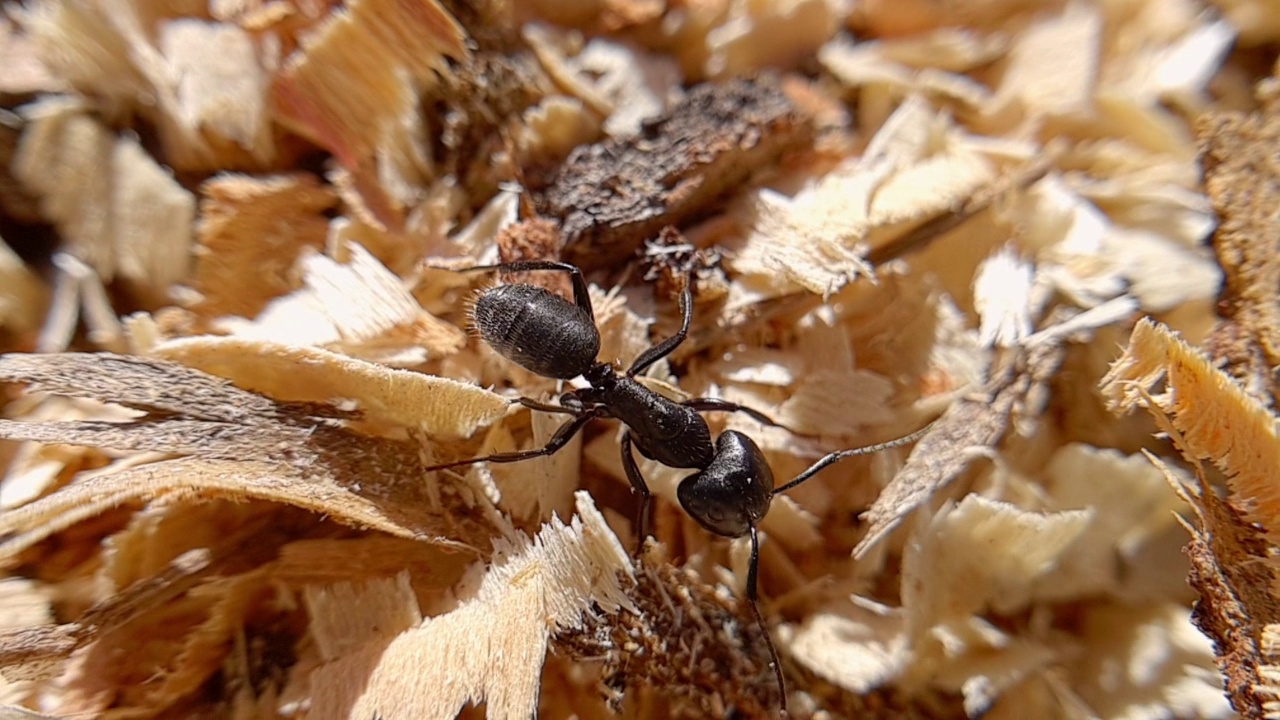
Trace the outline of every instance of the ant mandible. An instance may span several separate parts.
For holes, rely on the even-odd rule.
[[[746,589],[748,603],[765,640],[780,692],[782,715],[786,715],[786,687],[779,659],[758,606],[757,582],[759,547],[757,527],[767,512],[773,496],[802,484],[826,467],[845,458],[909,444],[924,434],[924,429],[885,443],[830,453],[781,487],[774,487],[774,476],[760,448],[749,436],[734,430],[725,430],[713,443],[708,425],[699,413],[711,411],[743,412],[761,422],[781,427],[765,414],[745,406],[715,398],[696,398],[676,402],[635,381],[635,376],[674,351],[687,337],[692,317],[692,275],[680,293],[681,327],[677,333],[643,351],[622,375],[611,364],[599,361],[600,337],[584,276],[576,265],[554,261],[521,261],[464,268],[460,272],[496,271],[505,272],[550,271],[569,273],[575,302],[570,302],[538,286],[520,283],[497,286],[481,294],[475,302],[472,321],[482,338],[498,353],[531,372],[551,379],[568,380],[581,375],[590,386],[563,393],[557,406],[522,397],[516,402],[535,410],[571,415],[542,448],[496,454],[431,466],[428,472],[484,462],[509,463],[552,455],[562,448],[593,418],[615,418],[625,426],[621,441],[622,466],[634,492],[641,496],[635,522],[638,557],[650,533],[651,494],[632,453],[633,443],[643,456],[671,467],[698,470],[678,483],[677,497],[685,512],[710,533],[729,538],[750,537],[750,552]]]

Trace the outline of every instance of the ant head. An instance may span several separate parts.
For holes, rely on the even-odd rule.
[[[726,537],[734,538],[747,536],[767,513],[773,492],[773,474],[759,447],[748,436],[733,430],[726,430],[717,440],[715,457],[706,469],[684,479],[676,489],[679,502],[688,514],[709,532]]]

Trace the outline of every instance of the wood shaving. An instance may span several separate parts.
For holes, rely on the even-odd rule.
[[[1081,113],[1088,112],[1097,79],[1103,19],[1100,9],[1086,4],[1068,4],[1061,14],[1044,17],[1017,35],[1006,57],[1008,67],[998,92],[1002,103],[1017,103],[1022,111],[1032,115]]]
[[[188,270],[195,205],[195,199],[134,140],[123,136],[117,138],[73,101],[44,102],[29,108],[28,124],[14,161],[14,174],[32,194],[41,199],[43,212],[58,225],[70,242],[76,256],[90,265],[103,280],[121,277],[158,290],[184,278]]]
[[[502,415],[509,404],[492,393],[464,383],[389,368],[323,350],[292,347],[264,342],[212,337],[195,337],[172,341],[154,348],[155,355],[228,378],[248,389],[299,402],[355,401],[364,421],[418,429],[433,436],[456,437],[468,435]]]
[[[1081,536],[1091,521],[1087,509],[1044,514],[1026,511],[973,494],[954,506],[945,506],[934,515],[919,544],[912,545],[904,558],[903,579],[907,632],[914,639],[933,626],[962,622],[986,608],[1004,616],[1030,604],[1034,583],[1056,565],[1067,548]],[[1022,553],[1008,554],[999,550],[1008,543],[1024,548]]]
[[[175,121],[174,135],[181,137],[181,143],[171,139],[179,166],[184,168],[218,166],[225,162],[224,158],[244,154],[249,164],[261,166],[273,160],[277,152],[272,131],[268,109],[269,76],[259,59],[260,49],[249,32],[234,25],[183,18],[164,23],[160,29],[157,46],[176,82],[170,90],[174,107],[165,116]]]
[[[577,515],[569,526],[555,520],[532,542],[525,540],[498,548],[493,562],[471,598],[451,612],[405,627],[417,612],[394,608],[400,615],[366,620],[378,633],[368,633],[356,651],[344,653],[312,674],[318,717],[452,718],[468,703],[486,702],[490,712],[499,717],[527,717],[533,714],[542,659],[547,650],[548,632],[580,629],[593,605],[610,614],[627,605],[618,573],[630,573],[630,565],[618,542],[586,495],[578,495]],[[345,604],[345,611],[366,606]],[[405,601],[402,582],[396,589]]]
[[[201,294],[194,310],[207,316],[236,315],[243,317],[255,317],[270,299],[295,289],[288,272],[303,248],[323,249],[329,224],[322,214],[336,203],[336,196],[312,175],[296,174],[269,178],[233,175],[216,178],[203,185],[196,267],[193,273],[192,288]],[[256,267],[261,271],[249,277],[241,273],[244,267]]]
[[[216,0],[207,7],[122,0],[31,0],[0,13],[0,438],[0,631],[0,718],[637,717],[840,718],[1092,718],[1122,720],[1280,716],[1280,579],[1274,570],[1277,520],[1275,176],[1278,15],[1268,0],[970,0],[760,0],[525,2],[502,0]],[[678,501],[699,470],[635,458],[653,497],[649,543],[635,535],[639,508],[619,450],[623,429],[587,379],[542,377],[505,358],[474,328],[477,297],[517,282],[591,300],[601,361],[622,371],[690,319],[687,338],[635,378],[650,399],[719,399],[757,412],[705,411],[711,437],[735,430],[755,441],[778,488],[830,453],[910,436],[910,443],[841,461],[770,501],[755,544],[711,535]],[[574,413],[574,398],[599,415],[556,453],[518,462],[443,463],[543,447]],[[528,260],[578,263],[582,276],[488,267]],[[567,353],[554,318],[535,340]]]
[[[904,631],[904,619],[901,612],[888,608],[870,608],[853,606],[844,614],[818,614],[808,618],[802,627],[796,629],[788,647],[799,662],[821,677],[851,692],[862,694],[883,686],[901,673],[909,661],[908,637]]]
[[[415,150],[410,129],[416,95],[413,83],[432,82],[435,72],[447,69],[447,58],[460,59],[467,57],[463,32],[457,21],[433,0],[416,9],[383,0],[365,0],[352,4],[347,13],[336,15],[299,53],[289,58],[282,73],[276,78],[270,91],[274,117],[324,146],[349,170],[379,171],[398,179],[390,185],[393,190],[402,190],[412,179],[421,177],[423,169],[418,162],[405,162],[405,156],[421,162],[421,153]],[[389,194],[363,197],[379,221],[399,226],[399,208],[381,202],[407,203],[413,198]],[[361,183],[361,191],[371,193],[378,189],[370,183]]]
[[[270,341],[300,347],[318,346],[341,350],[351,356],[380,361],[388,365],[415,366],[436,355],[456,352],[463,345],[464,335],[455,327],[441,322],[421,308],[400,280],[361,246],[349,243],[350,263],[340,264],[321,254],[309,254],[299,261],[304,288],[271,302],[253,322],[241,322],[229,317],[216,325],[219,329],[246,340]]]
[[[1007,347],[1016,344],[1030,334],[1032,325],[1032,315],[1040,310],[1032,297],[1034,282],[1034,268],[1018,260],[1010,248],[987,259],[974,282],[974,305],[981,318],[979,337],[983,345],[997,345]]]
[[[1126,411],[1144,405],[1173,436],[1187,460],[1197,465],[1201,459],[1211,459],[1228,479],[1231,494],[1225,501],[1216,497],[1198,468],[1199,482],[1192,487],[1174,479],[1174,486],[1196,512],[1197,526],[1190,526],[1191,583],[1205,598],[1194,619],[1201,630],[1216,642],[1215,655],[1234,708],[1245,714],[1261,715],[1268,696],[1268,679],[1275,658],[1257,653],[1263,626],[1272,623],[1280,606],[1269,593],[1279,586],[1271,570],[1255,564],[1264,544],[1275,533],[1275,501],[1266,458],[1278,448],[1273,417],[1197,352],[1155,322],[1144,320],[1137,325],[1125,354],[1117,361],[1102,386],[1112,407]],[[1234,429],[1230,436],[1220,433],[1218,422]],[[1155,384],[1163,382],[1164,391],[1155,395]]]
[[[1223,375],[1212,368],[1204,356],[1178,339],[1166,328],[1144,319],[1135,327],[1128,349],[1115,363],[1102,385],[1110,406],[1128,412],[1142,404],[1167,416],[1194,460],[1211,459],[1228,478],[1234,494],[1248,503],[1241,508],[1268,533],[1280,531],[1280,499],[1270,478],[1274,458],[1280,457],[1280,445],[1272,416]],[[1218,429],[1224,426],[1233,428],[1233,433],[1225,436]],[[1163,392],[1155,393],[1157,384],[1163,384]]]

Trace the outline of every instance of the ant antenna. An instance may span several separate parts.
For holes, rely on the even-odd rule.
[[[759,548],[758,529],[753,523],[750,527],[749,535],[751,552],[746,585],[748,602],[769,652],[771,666],[774,671],[780,694],[780,717],[788,718],[786,684],[778,653],[770,636],[769,631],[758,605],[758,594],[757,585]]]
[[[778,494],[791,489],[810,479],[819,472],[829,466],[846,458],[858,455],[873,454],[884,450],[902,446],[917,441],[927,433],[934,423],[931,423],[909,434],[896,439],[873,445],[834,452],[829,454],[801,473],[797,477],[780,487],[774,489],[773,493]]]
[[[759,543],[757,523],[752,521],[747,528],[750,541],[750,554],[746,584],[746,594],[748,602],[766,644],[780,693],[780,716],[787,718],[787,696],[785,680],[779,657],[758,604],[758,592],[757,583],[759,564]],[[792,480],[773,490],[770,496],[784,492],[805,482],[830,465],[852,456],[870,454],[912,443],[924,436],[932,426],[931,423],[907,435],[882,443],[830,453],[819,460]],[[697,519],[698,515],[690,512]]]

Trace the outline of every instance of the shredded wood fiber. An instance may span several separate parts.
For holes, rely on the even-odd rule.
[[[0,718],[282,718],[773,717],[783,708],[766,640],[777,647],[791,717],[1165,720],[1280,717],[1280,496],[1275,489],[1280,215],[1276,214],[1280,9],[1266,0],[751,1],[353,0],[340,5],[282,0],[210,3],[32,0],[0,12],[0,514]],[[694,303],[688,339],[636,378],[647,391],[678,401],[710,397],[760,410],[777,425],[741,412],[705,412],[712,436],[735,430],[755,441],[780,487],[826,454],[929,430],[914,443],[840,461],[772,502],[759,527],[760,631],[746,594],[751,544],[712,536],[681,508],[679,488],[691,471],[635,456],[653,497],[653,543],[639,552],[620,424],[604,415],[552,456],[427,471],[445,462],[542,447],[570,416],[520,404],[522,396],[550,406],[583,381],[557,382],[507,360],[471,329],[471,308],[495,284],[530,283],[572,298],[568,275],[465,270],[512,261],[569,261],[583,268],[603,361],[621,369],[680,326],[679,296],[688,281]]]

